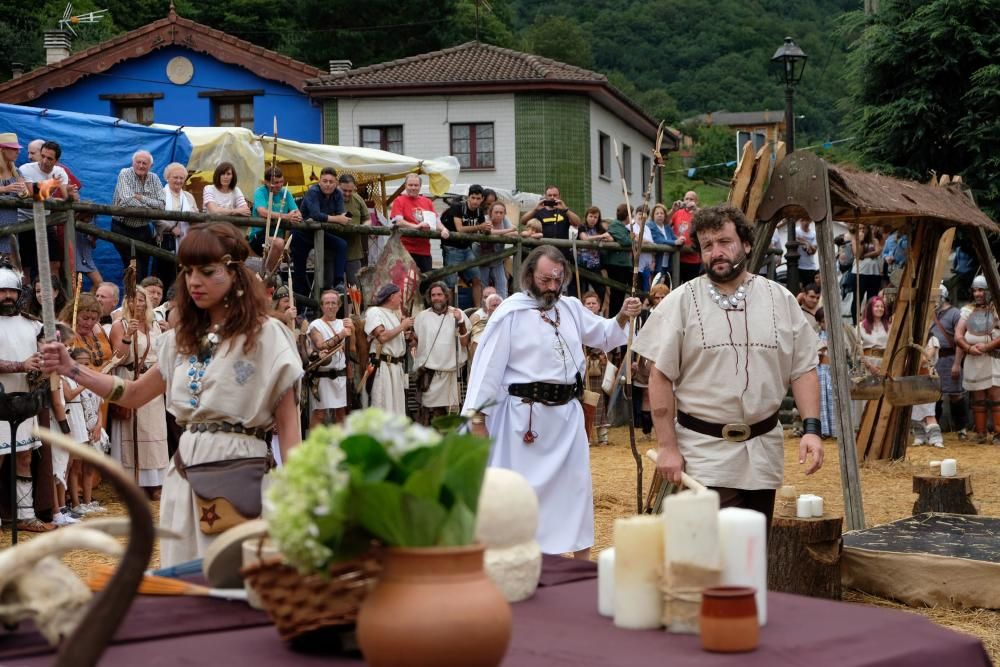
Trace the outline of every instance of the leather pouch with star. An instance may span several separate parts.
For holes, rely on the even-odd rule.
[[[272,465],[270,457],[258,457],[205,463],[191,466],[177,466],[180,473],[186,478],[194,493],[199,519],[199,528],[203,534],[210,535],[217,534],[246,521],[260,517],[262,510],[261,488],[263,478]]]

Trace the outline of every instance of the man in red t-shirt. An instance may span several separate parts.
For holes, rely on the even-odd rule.
[[[447,228],[442,224],[434,209],[432,201],[420,194],[422,182],[420,175],[412,173],[406,176],[403,194],[397,197],[393,202],[390,214],[391,221],[399,226],[423,230],[438,229],[443,239],[447,239],[449,235]],[[432,268],[432,262],[429,239],[406,236],[402,236],[402,243],[422,273],[429,272]]]
[[[692,245],[693,229],[692,221],[695,212],[698,208],[698,194],[692,190],[684,194],[684,200],[674,203],[671,222],[680,250],[680,279],[681,283],[685,282],[698,276],[701,270],[701,261],[700,254],[694,250]]]

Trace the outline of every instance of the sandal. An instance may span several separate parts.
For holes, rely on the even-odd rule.
[[[57,529],[57,526],[51,523],[47,523],[43,522],[36,517],[32,517],[31,519],[18,520],[17,525],[18,531],[41,533],[50,532]]]

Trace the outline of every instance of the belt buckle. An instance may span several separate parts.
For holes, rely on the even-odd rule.
[[[723,439],[729,442],[744,442],[750,438],[751,433],[751,429],[749,425],[744,423],[728,423],[723,426],[722,431],[722,435]]]

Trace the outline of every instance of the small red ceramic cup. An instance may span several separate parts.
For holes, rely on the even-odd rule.
[[[702,602],[700,614],[700,636],[703,649],[713,652],[731,653],[752,651],[757,648],[759,640],[759,624],[755,599],[755,587],[720,586],[705,588],[702,593]]]

